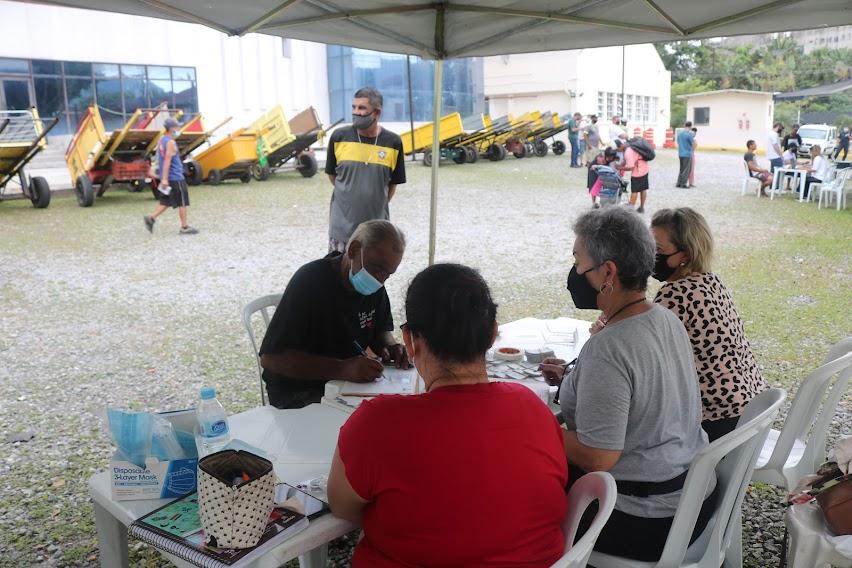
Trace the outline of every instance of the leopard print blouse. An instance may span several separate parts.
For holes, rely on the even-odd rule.
[[[683,322],[693,347],[694,360],[702,394],[703,420],[716,420],[740,416],[746,404],[757,394],[767,388],[745,335],[743,323],[735,308],[729,291],[715,273],[691,274],[676,281],[663,283],[655,298],[655,302],[669,309]]]

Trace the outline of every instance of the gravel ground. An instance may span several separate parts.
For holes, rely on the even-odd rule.
[[[86,484],[89,476],[107,465],[112,449],[97,416],[107,406],[154,410],[183,408],[194,404],[200,385],[215,385],[227,410],[237,413],[260,403],[257,374],[239,318],[241,306],[257,296],[280,291],[297,267],[325,253],[329,185],[322,174],[308,180],[292,173],[281,173],[269,182],[193,188],[190,222],[202,231],[196,236],[178,236],[176,214],[164,214],[151,236],[144,229],[140,217],[154,207],[150,196],[112,188],[92,209],[79,209],[71,197],[56,197],[48,210],[33,210],[20,201],[0,205],[0,228],[5,246],[0,251],[0,441],[4,449],[0,469],[0,566],[97,566],[98,556],[93,515]],[[740,155],[705,153],[699,155],[696,190],[675,190],[677,157],[663,150],[653,164],[647,216],[661,206],[690,205],[702,211],[711,222],[718,242],[718,271],[733,290],[758,359],[769,381],[794,391],[807,370],[816,366],[830,344],[852,333],[847,319],[851,290],[852,212],[817,211],[814,204],[798,204],[788,197],[771,201],[740,196]],[[567,169],[567,158],[548,157],[460,166],[449,164],[441,173],[437,258],[476,265],[492,285],[504,322],[528,315],[593,318],[593,313],[574,310],[564,286],[572,243],[571,221],[588,207],[584,170]],[[406,282],[427,263],[429,170],[413,163],[392,207],[392,217],[407,233],[410,245],[400,270],[387,285],[397,319]],[[753,485],[745,503],[745,566],[775,566],[782,529],[778,490]],[[852,402],[847,395],[838,412],[830,437],[850,434]],[[142,543],[131,543],[132,564],[142,567],[166,564]],[[332,544],[333,564],[347,565],[353,535]],[[34,435],[27,443],[10,441],[21,432]]]

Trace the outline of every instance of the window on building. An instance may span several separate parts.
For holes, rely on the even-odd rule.
[[[615,104],[615,93],[609,92],[607,94],[607,101],[606,118],[607,120],[616,115]]]
[[[290,39],[286,38],[282,38],[281,43],[282,41],[282,57],[289,59],[292,57],[292,43]]]
[[[710,111],[710,107],[697,107],[693,109],[693,124],[696,126],[705,125],[709,125]]]
[[[634,109],[634,95],[628,93],[626,96],[626,104],[625,102],[626,107],[625,118],[629,121],[635,120]]]
[[[411,56],[411,77],[413,105],[409,105],[407,63],[405,56],[339,46],[328,46],[327,51],[327,67],[332,120],[351,116],[351,97],[357,89],[363,86],[374,86],[384,95],[383,120],[407,122],[412,114],[415,121],[431,121],[433,92],[434,62]],[[444,64],[442,92],[442,114],[458,112],[465,117],[485,112],[485,100],[483,94],[484,71],[481,58],[447,60]]]
[[[597,114],[602,121],[605,117],[605,93],[598,90],[597,95]]]
[[[27,60],[18,59],[0,58],[0,73],[19,74],[29,74],[29,65]]]

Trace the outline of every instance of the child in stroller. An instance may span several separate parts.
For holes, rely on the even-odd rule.
[[[616,170],[611,165],[617,160],[617,151],[612,148],[607,148],[595,158],[589,166],[587,181],[587,186],[594,208],[598,208],[602,205],[609,205],[618,202],[626,184]]]

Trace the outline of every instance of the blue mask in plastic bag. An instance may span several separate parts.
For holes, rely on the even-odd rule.
[[[379,281],[364,268],[363,253],[363,247],[361,250],[361,255],[362,267],[358,272],[353,274],[351,266],[349,277],[351,283],[357,292],[362,295],[368,296],[373,294],[382,288],[383,284]]]
[[[119,453],[123,459],[135,464],[140,467],[145,467],[145,459],[150,454],[152,434],[152,415],[146,412],[134,412],[108,408],[107,413],[110,433]]]

